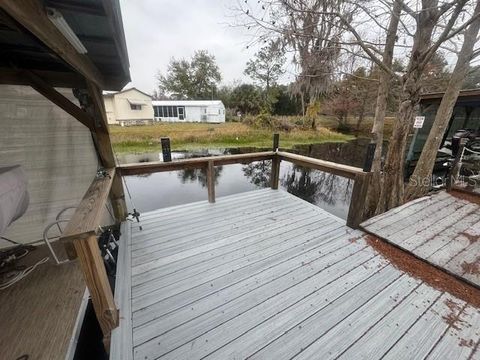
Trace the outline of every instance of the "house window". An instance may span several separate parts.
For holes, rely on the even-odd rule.
[[[141,110],[141,105],[137,104],[130,104],[131,111],[132,110]]]

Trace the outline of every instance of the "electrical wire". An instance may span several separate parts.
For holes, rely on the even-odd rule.
[[[0,290],[4,290],[18,282],[27,276],[32,272],[40,265],[46,263],[49,259],[49,257],[46,257],[39,261],[35,264],[26,268],[25,269],[20,271],[14,276],[10,279],[8,280],[4,283],[0,284]]]

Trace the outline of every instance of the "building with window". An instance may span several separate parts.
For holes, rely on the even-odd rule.
[[[154,113],[154,117],[156,121],[185,122],[197,122],[220,123],[225,122],[225,107],[221,100],[162,100],[160,101],[152,101]]]
[[[131,88],[119,92],[104,94],[104,100],[108,123],[108,124],[125,126],[132,125],[140,125],[153,123],[154,119],[153,113],[152,100],[151,96],[135,88]]]

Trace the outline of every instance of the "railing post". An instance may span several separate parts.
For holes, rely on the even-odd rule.
[[[171,153],[170,140],[167,136],[167,138],[161,138],[161,142],[163,159],[164,162],[171,162]]]
[[[353,188],[346,225],[356,230],[364,219],[365,203],[366,196],[369,184],[372,173],[368,172],[363,173],[359,173],[355,175]]]
[[[271,178],[271,188],[275,190],[278,189],[279,181],[280,164],[281,160],[279,156],[276,154],[274,154],[272,159]],[[277,153],[279,146],[279,134],[277,133],[273,135],[273,151]]]
[[[209,160],[207,166],[207,181],[208,197],[208,201],[211,203],[215,203],[215,169],[214,164],[212,160]]]
[[[96,234],[92,231],[88,236],[76,239],[73,242],[86,283],[89,290],[93,306],[104,337],[104,343],[107,348],[110,339],[111,331],[118,326],[119,316],[113,297],[113,293],[108,280],[103,260],[101,256]]]
[[[277,133],[276,132],[273,136],[273,151],[276,152],[278,150],[279,146],[279,134]]]

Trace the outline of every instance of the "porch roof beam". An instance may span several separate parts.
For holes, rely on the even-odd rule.
[[[98,85],[101,89],[105,88],[103,76],[98,69],[86,55],[79,54],[70,43],[48,18],[45,9],[39,0],[1,0],[0,7],[9,15],[24,27],[62,59],[84,77]]]

